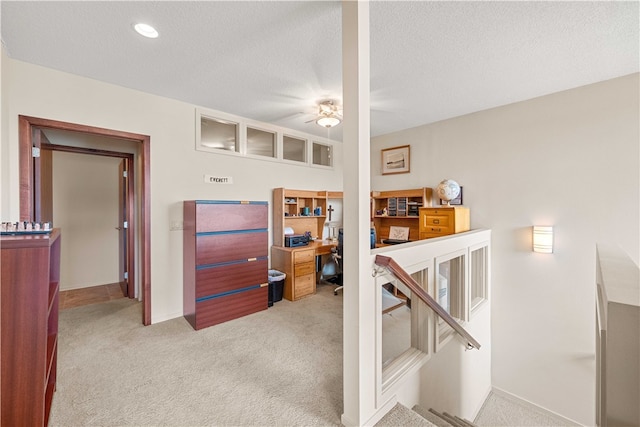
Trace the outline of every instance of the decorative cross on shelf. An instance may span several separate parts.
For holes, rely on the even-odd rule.
[[[332,213],[334,210],[332,207],[332,205],[329,205],[329,208],[327,209],[328,213],[328,220],[331,221],[332,217]]]

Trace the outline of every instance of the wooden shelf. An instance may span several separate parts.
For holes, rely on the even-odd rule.
[[[60,230],[54,229],[49,235],[31,236],[4,236],[0,238],[1,245],[2,327],[1,370],[2,374],[1,397],[1,425],[47,426],[57,375],[57,351],[59,300],[58,291],[60,256]]]
[[[327,210],[327,200],[330,198],[341,198],[343,193],[339,192],[308,190],[300,190],[280,188],[273,189],[273,246],[284,246],[284,230],[288,227],[294,230],[294,234],[303,234],[309,232],[315,237],[321,238],[323,233],[323,228],[327,218],[326,214]],[[309,215],[302,215],[304,208],[308,208]],[[320,209],[320,215],[315,214],[316,209]]]
[[[419,240],[419,209],[423,207],[427,207],[431,206],[432,200],[432,189],[427,187],[414,189],[383,191],[375,191],[371,193],[371,219],[376,231],[377,243],[389,237],[390,226],[409,227],[409,240]]]

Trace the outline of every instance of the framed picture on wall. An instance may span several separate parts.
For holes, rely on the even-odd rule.
[[[451,205],[462,205],[463,203],[463,188],[464,187],[460,186],[460,193],[456,198],[451,200],[449,203]],[[442,205],[446,205],[446,201],[440,199],[440,204]]]
[[[381,150],[381,169],[382,175],[405,173],[410,173],[410,145],[405,145]]]

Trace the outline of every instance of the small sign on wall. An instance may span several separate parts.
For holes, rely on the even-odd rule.
[[[231,177],[227,177],[208,175],[204,175],[204,182],[206,183],[219,184],[233,184],[233,178]]]

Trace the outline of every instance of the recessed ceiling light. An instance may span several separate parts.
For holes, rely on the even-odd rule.
[[[147,24],[142,23],[138,23],[134,25],[134,29],[141,35],[145,37],[152,38],[157,38],[159,35],[158,31],[153,27]]]

